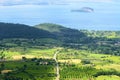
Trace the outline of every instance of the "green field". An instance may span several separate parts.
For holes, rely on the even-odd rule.
[[[1,70],[1,74],[0,77],[3,79],[0,79],[1,80],[54,80],[56,76],[55,69],[55,61],[51,59],[43,59],[31,58],[33,59],[29,59],[14,61],[8,61],[0,63],[1,66],[0,69],[3,69]]]
[[[103,54],[96,54],[95,52],[91,52],[86,50],[81,50],[66,48],[60,48],[54,47],[56,48],[42,48],[44,49],[31,48],[27,50],[24,51],[20,50],[16,50],[16,51],[13,49],[12,48],[7,50],[1,50],[2,56],[4,55],[5,59],[0,61],[0,73],[1,71],[0,78],[1,78],[0,80],[56,80],[57,75],[56,74],[56,63],[53,57],[55,53],[55,52],[59,50],[59,52],[57,55],[57,59],[59,66],[59,70],[60,76],[59,80],[120,80],[120,57],[118,56]]]
[[[2,51],[4,50],[0,50],[0,53],[2,53],[6,56],[4,57],[8,59],[6,60],[10,59],[8,60],[13,60],[17,59],[17,60],[22,58],[24,56],[28,58],[35,58],[33,57],[40,58],[50,58],[48,59],[53,58],[54,52],[59,48],[48,48],[50,49],[46,48],[45,49],[43,48],[44,49],[40,48],[41,49],[35,48],[28,48],[24,50],[24,48],[20,47],[16,47],[18,48],[10,48],[7,50]]]
[[[120,58],[119,56],[115,56],[103,54],[98,54],[92,53],[88,51],[83,50],[67,49],[63,49],[58,55],[58,59],[60,63],[60,80],[119,80],[120,78]]]

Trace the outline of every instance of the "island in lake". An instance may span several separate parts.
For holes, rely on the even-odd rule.
[[[94,9],[89,7],[83,7],[80,9],[74,9],[70,11],[73,12],[90,12],[88,13],[93,12],[94,12]]]

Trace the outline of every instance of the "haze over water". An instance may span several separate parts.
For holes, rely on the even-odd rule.
[[[24,5],[15,5],[9,6],[11,5],[5,6],[0,6],[0,22],[21,23],[20,24],[34,25],[42,23],[54,23],[59,24],[72,28],[80,29],[97,30],[120,30],[120,1],[115,1],[117,2],[81,2],[77,3],[63,4],[51,4],[37,5],[31,4],[33,5],[28,4]],[[83,7],[89,7],[94,9],[94,12],[90,13],[80,12],[71,12],[71,10],[75,9],[79,9]]]

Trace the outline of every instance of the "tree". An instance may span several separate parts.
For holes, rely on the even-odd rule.
[[[90,64],[91,63],[90,60],[82,60],[81,63],[86,64]]]
[[[26,57],[22,57],[22,60],[26,61],[28,59]]]
[[[3,62],[0,66],[2,71],[4,69],[5,65]]]
[[[5,59],[5,55],[3,50],[1,53],[0,51],[0,60],[1,60]]]

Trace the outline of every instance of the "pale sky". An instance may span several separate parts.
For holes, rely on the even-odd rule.
[[[16,4],[20,4],[18,5],[23,4],[31,4],[42,3],[46,2],[44,3],[50,3],[48,4],[55,3],[70,3],[83,2],[113,2],[117,0],[0,0],[0,5],[7,5],[11,4],[9,5]]]

